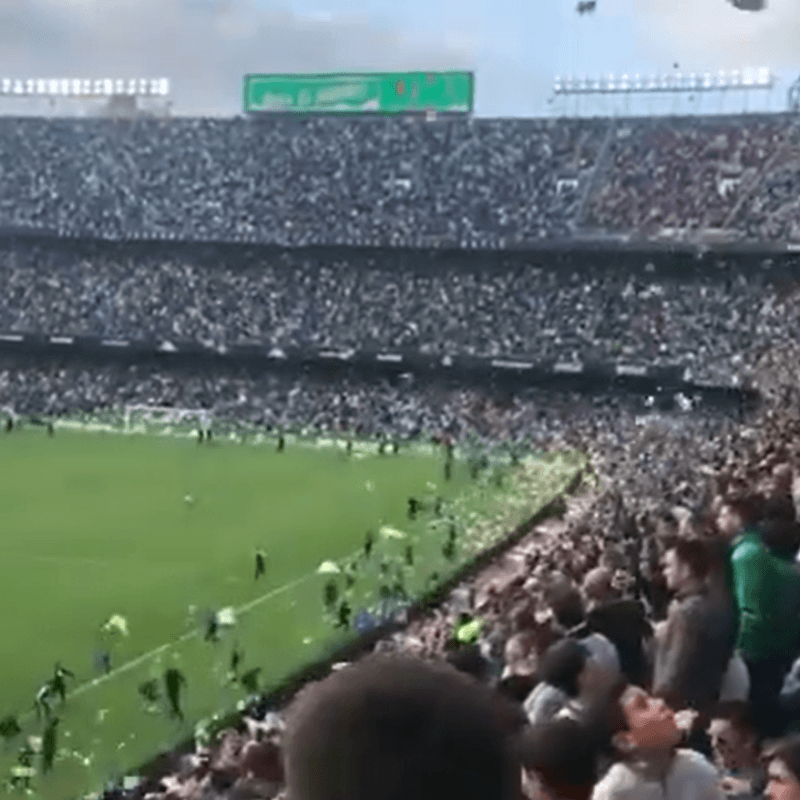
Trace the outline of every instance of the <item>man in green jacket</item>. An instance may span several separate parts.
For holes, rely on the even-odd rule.
[[[777,701],[784,676],[790,667],[800,642],[800,571],[795,563],[783,556],[791,547],[788,543],[796,537],[797,526],[793,520],[767,513],[757,528],[749,527],[733,542],[730,558],[732,588],[740,618],[737,647],[748,666],[751,684],[751,703],[767,734],[771,735],[780,733],[781,720]]]

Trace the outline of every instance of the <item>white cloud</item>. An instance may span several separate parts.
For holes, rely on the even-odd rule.
[[[456,30],[414,39],[374,25],[364,16],[315,15],[302,17],[287,11],[263,9],[250,0],[5,0],[0,5],[0,40],[4,74],[15,77],[65,77],[75,75],[90,77],[169,77],[176,114],[230,114],[240,112],[242,76],[249,72],[306,72],[423,69],[474,69],[476,43]]]

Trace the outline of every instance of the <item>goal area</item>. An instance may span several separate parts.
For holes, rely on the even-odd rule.
[[[124,409],[123,430],[127,433],[138,431],[146,432],[151,431],[192,433],[199,429],[206,430],[211,429],[212,419],[212,413],[205,409],[188,409],[172,407],[144,405],[126,405]]]

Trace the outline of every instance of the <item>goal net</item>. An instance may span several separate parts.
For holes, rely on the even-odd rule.
[[[202,409],[188,409],[142,405],[127,405],[124,411],[123,429],[126,433],[135,432],[192,433],[199,429],[208,430],[211,426],[212,416],[210,411]]]

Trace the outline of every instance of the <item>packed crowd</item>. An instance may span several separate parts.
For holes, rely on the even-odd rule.
[[[121,416],[126,405],[141,405],[210,411],[217,422],[261,429],[307,430],[321,432],[354,431],[367,436],[382,434],[402,440],[446,431],[460,439],[469,432],[485,441],[528,440],[546,448],[572,426],[574,418],[587,417],[612,428],[618,438],[624,435],[615,420],[624,412],[627,419],[658,412],[646,396],[559,394],[544,389],[497,387],[467,388],[442,382],[420,382],[407,373],[396,380],[367,378],[352,373],[341,376],[333,383],[325,374],[296,370],[251,374],[244,370],[204,366],[170,368],[155,362],[101,365],[54,359],[48,361],[23,357],[1,356],[0,361],[0,406],[20,416]],[[736,404],[722,412],[695,399],[694,410],[667,415],[674,425],[710,425],[714,430],[740,412]]]
[[[177,773],[138,788],[153,798],[245,797],[332,798],[468,797],[549,800],[624,798],[703,799],[800,798],[800,665],[800,575],[796,557],[800,543],[800,397],[795,376],[774,370],[777,356],[766,367],[776,379],[768,391],[770,404],[750,428],[728,422],[715,430],[675,428],[655,419],[644,425],[622,412],[573,415],[561,439],[584,449],[592,463],[583,488],[562,519],[528,540],[522,556],[507,573],[461,585],[444,605],[379,643],[370,657],[335,667],[327,679],[308,685],[282,712],[266,714],[263,706],[215,743],[179,760]],[[798,357],[797,347],[781,356],[788,368]]]
[[[650,236],[665,228],[728,227],[747,240],[782,242],[800,235],[795,197],[797,130],[792,116],[750,115],[746,117],[624,120],[525,120],[443,119],[432,122],[406,119],[189,119],[132,121],[8,118],[0,119],[0,229],[39,231],[60,235],[115,240],[249,241],[286,246],[347,244],[413,247],[500,248],[568,238],[581,229]]]
[[[284,120],[209,119],[139,120],[134,121],[18,119],[0,119],[0,228],[36,229],[110,240],[152,238],[191,241],[250,241],[293,246],[342,243],[416,246],[426,243],[466,247],[567,236],[581,200],[580,188],[593,168],[607,125],[584,121],[562,122],[543,120],[444,120],[433,123],[387,118]]]
[[[675,365],[688,370],[686,379],[726,386],[742,374],[743,355],[798,336],[800,315],[794,288],[769,282],[764,274],[729,263],[713,265],[690,279],[649,272],[645,263],[638,270],[596,266],[577,274],[551,257],[530,263],[508,261],[491,270],[474,258],[459,268],[411,270],[376,257],[354,259],[284,253],[280,255],[221,253],[212,257],[154,247],[152,254],[120,247],[88,249],[17,245],[0,252],[0,332],[197,342],[217,350],[241,344],[320,350],[374,349],[391,352],[523,359],[545,364],[550,361]],[[797,274],[795,259],[781,264],[786,274]]]
[[[766,241],[784,241],[794,237],[790,226],[776,224],[792,205],[792,198],[777,193],[773,174],[779,164],[790,163],[799,138],[794,120],[782,116],[754,117],[741,125],[724,124],[713,118],[683,120],[678,124],[665,124],[660,120],[642,121],[632,125],[623,122],[617,127],[608,151],[607,161],[602,167],[603,177],[587,211],[586,224],[614,230],[634,231],[648,235],[656,234],[663,228],[696,229],[711,228],[736,229],[751,239]]]

